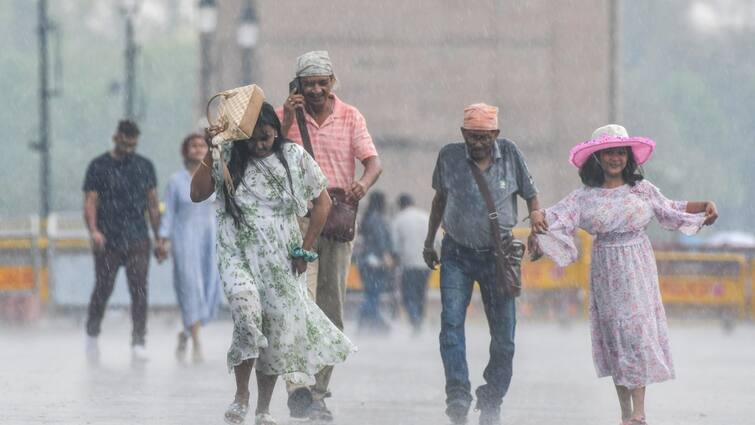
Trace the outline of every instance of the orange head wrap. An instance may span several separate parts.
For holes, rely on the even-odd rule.
[[[498,108],[484,103],[477,103],[467,106],[464,110],[463,128],[469,130],[498,130]]]

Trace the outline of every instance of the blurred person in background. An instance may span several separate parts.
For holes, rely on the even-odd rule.
[[[461,131],[464,142],[448,144],[439,152],[431,184],[435,192],[422,256],[428,267],[434,268],[440,263],[441,319],[440,348],[446,379],[446,413],[454,424],[465,424],[472,399],[466,355],[465,320],[473,289],[474,281],[478,282],[491,337],[489,361],[483,374],[486,383],[476,389],[477,402],[475,410],[480,410],[479,425],[494,425],[500,423],[500,406],[512,380],[516,319],[515,298],[498,288],[495,253],[496,243],[490,223],[493,218],[497,220],[500,236],[505,240],[513,240],[511,230],[517,223],[517,195],[525,199],[530,212],[539,208],[537,191],[522,154],[514,143],[504,138],[499,139],[498,108],[481,103],[465,107]],[[471,167],[478,167],[489,190],[496,209],[495,216],[491,217]],[[434,247],[435,237],[442,221],[444,232],[440,260]],[[531,227],[538,230],[543,220],[532,219]]]
[[[178,335],[176,356],[179,361],[185,360],[188,340],[192,339],[192,357],[195,362],[203,361],[203,357],[199,334],[200,327],[215,317],[219,306],[220,280],[218,273],[215,242],[216,236],[216,224],[214,202],[214,195],[200,203],[193,203],[190,197],[191,177],[209,150],[204,137],[198,134],[190,134],[183,141],[181,146],[184,168],[171,176],[166,187],[164,202],[165,208],[160,229],[158,244],[159,260],[166,259],[169,251],[173,258],[173,281],[177,299],[182,315],[183,329]]]
[[[373,191],[369,197],[366,209],[359,226],[360,248],[356,258],[363,288],[363,300],[359,314],[359,331],[382,333],[389,331],[390,327],[380,313],[380,295],[391,287],[393,264],[391,235],[386,216],[386,206],[385,195],[379,191]]]
[[[297,57],[296,79],[301,90],[290,93],[283,106],[276,111],[282,123],[283,135],[301,146],[303,141],[295,119],[296,108],[303,111],[307,130],[310,137],[315,160],[328,180],[328,189],[339,189],[346,192],[348,200],[355,203],[362,199],[377,180],[382,171],[378,154],[367,128],[366,120],[357,108],[342,101],[334,93],[337,83],[328,51],[311,51]],[[307,278],[309,289],[317,304],[339,329],[343,329],[343,314],[346,291],[346,281],[351,262],[353,242],[345,242],[321,236],[313,248],[320,258],[311,265]],[[316,383],[313,387],[288,386],[289,396],[288,405],[291,417],[327,421],[334,419],[324,400],[331,395],[329,385],[333,371],[333,367],[327,367],[316,376]],[[356,179],[355,159],[365,167],[362,176]],[[299,221],[305,233],[309,220],[306,216]]]
[[[672,379],[676,376],[670,350],[666,317],[659,288],[657,268],[652,246],[645,229],[654,217],[667,230],[678,230],[687,235],[695,234],[705,225],[712,225],[719,216],[714,202],[673,201],[666,198],[659,189],[643,177],[638,167],[649,160],[656,143],[644,137],[629,137],[624,127],[612,124],[596,129],[589,141],[576,145],[570,152],[570,162],[579,169],[579,175],[584,185],[571,193],[552,207],[532,212],[533,220],[545,220],[545,229],[535,233],[529,250],[546,254],[562,267],[576,260],[579,254],[574,239],[576,229],[580,228],[595,236],[591,256],[589,313],[591,328],[593,361],[599,377],[612,376],[619,401],[623,425],[645,425],[645,389],[647,385]]]
[[[414,205],[414,199],[408,194],[404,193],[399,196],[397,202],[399,211],[392,220],[391,229],[393,248],[400,270],[400,287],[403,304],[415,333],[420,333],[424,317],[427,287],[427,283],[430,272],[423,260],[422,254],[423,246],[429,222],[429,214]]]
[[[151,161],[135,152],[139,141],[140,130],[135,122],[128,120],[121,120],[113,137],[114,148],[92,160],[88,167],[83,185],[84,197],[84,219],[89,232],[95,265],[95,285],[89,305],[86,325],[87,337],[86,352],[90,361],[97,362],[100,354],[98,340],[108,300],[112,293],[117,273],[121,266],[125,267],[131,301],[132,328],[132,360],[144,361],[148,359],[145,343],[148,303],[147,277],[150,253],[150,242],[145,213],[148,217],[156,239],[160,225],[160,218],[155,169]]]
[[[244,423],[249,407],[249,381],[252,368],[256,369],[258,396],[255,418],[255,425],[275,425],[269,407],[276,380],[279,375],[286,381],[305,386],[314,384],[314,375],[325,367],[342,362],[355,348],[349,340],[328,318],[309,296],[306,285],[306,269],[318,256],[312,249],[329,213],[331,202],[326,190],[327,180],[316,163],[303,148],[284,138],[276,112],[268,102],[261,102],[259,114],[251,138],[234,142],[223,149],[220,161],[226,162],[229,181],[225,181],[222,164],[215,164],[209,152],[193,176],[191,184],[191,199],[196,202],[205,201],[215,192],[218,223],[218,265],[224,291],[229,303],[234,327],[231,345],[227,355],[227,366],[236,376],[236,391],[234,399],[225,412],[226,423],[237,424]],[[309,202],[312,206],[308,230],[303,236],[296,218],[307,214]],[[264,96],[257,86],[258,97]]]

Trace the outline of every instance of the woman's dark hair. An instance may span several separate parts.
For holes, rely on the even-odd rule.
[[[591,187],[601,187],[605,181],[604,171],[598,161],[597,157],[602,150],[596,152],[589,156],[587,160],[579,170],[579,175],[584,185]],[[633,154],[632,149],[628,147],[624,147],[627,152],[627,162],[625,167],[622,171],[622,177],[625,183],[633,186],[644,178],[640,168],[638,172],[638,166]]]
[[[384,214],[386,206],[385,196],[383,192],[375,190],[371,193],[369,197],[368,202],[365,213],[365,216],[367,216],[375,213],[380,214]]]
[[[381,216],[385,213],[386,207],[386,199],[384,193],[378,190],[375,190],[370,193],[365,211],[359,227],[359,232],[361,233],[370,231],[370,221],[373,215]]]
[[[283,154],[283,145],[289,141],[282,136],[281,124],[275,111],[272,105],[264,101],[260,113],[254,129],[259,129],[266,125],[272,126],[275,131],[275,137],[272,150],[276,156],[282,163],[290,178],[290,172],[288,164]],[[248,145],[249,139],[233,142],[231,153],[231,157],[228,166],[229,172],[233,182],[234,189],[237,189],[242,180],[248,165],[255,160],[250,151]],[[223,184],[223,192],[226,212],[232,217],[237,228],[242,224],[246,224],[245,218],[235,198],[228,193],[227,187]]]

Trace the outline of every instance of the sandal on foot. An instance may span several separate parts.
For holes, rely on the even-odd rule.
[[[229,405],[224,415],[225,422],[232,425],[238,425],[243,424],[245,419],[248,412],[248,405],[244,405],[236,401],[235,401]]]
[[[277,423],[270,413],[264,412],[266,413],[260,413],[256,414],[254,424],[257,425],[277,425]]]
[[[186,356],[188,338],[183,332],[179,332],[178,337],[178,341],[176,350],[175,355],[178,361],[184,361]]]
[[[631,418],[625,423],[628,425],[647,425],[647,423],[644,416],[639,418]]]

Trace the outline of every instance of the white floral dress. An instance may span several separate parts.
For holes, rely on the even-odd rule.
[[[591,258],[589,314],[591,326],[593,360],[599,377],[612,376],[616,384],[630,388],[636,388],[674,378],[675,374],[669,344],[666,318],[658,283],[657,268],[652,246],[644,230],[654,216],[665,229],[678,230],[687,235],[696,233],[702,226],[704,215],[685,213],[686,202],[667,200],[651,182],[643,180],[633,186],[625,185],[611,189],[583,187],[575,191],[545,212],[549,230],[547,234],[538,236],[539,246],[561,267],[576,260],[578,253],[574,240],[575,228],[581,228],[595,236]]]
[[[318,196],[327,185],[327,181],[317,164],[300,146],[286,142],[282,151],[291,171],[291,185],[281,160],[274,155],[261,159],[252,159],[235,193],[235,197],[246,221],[237,228],[232,217],[226,213],[221,186],[223,181],[216,167],[213,173],[218,199],[217,206],[218,232],[217,249],[219,270],[225,294],[230,304],[234,327],[232,343],[227,356],[228,372],[245,360],[256,358],[256,369],[266,375],[280,375],[288,382],[296,384],[314,384],[313,375],[326,366],[343,362],[355,348],[348,338],[332,323],[308,295],[305,280],[306,273],[297,276],[293,270],[288,248],[301,245],[303,239],[296,218],[306,213],[308,202]]]

